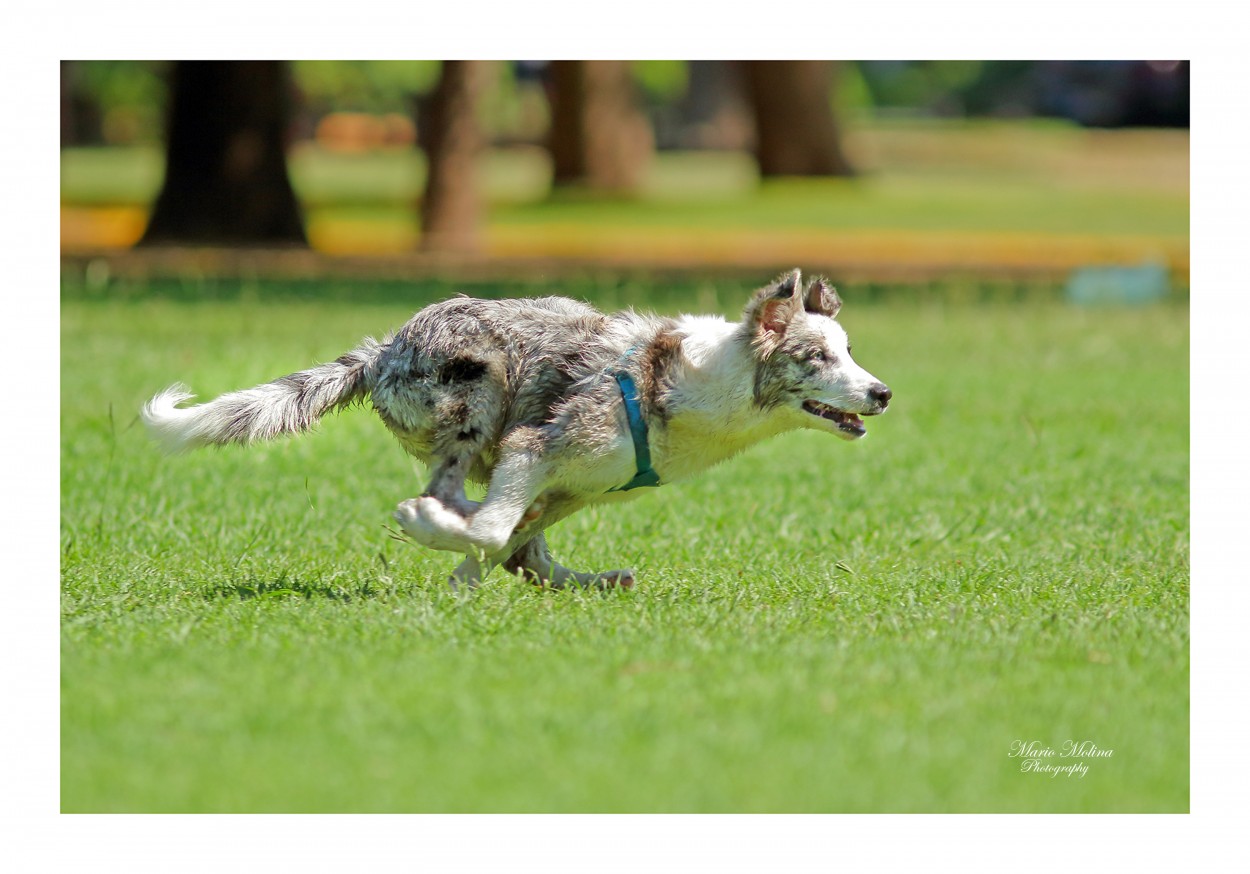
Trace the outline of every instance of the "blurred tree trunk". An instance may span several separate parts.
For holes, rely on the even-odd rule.
[[[850,176],[856,173],[842,150],[839,126],[832,107],[833,86],[838,72],[837,63],[830,61],[749,61],[744,64],[747,95],[755,113],[756,155],[761,176]]]
[[[681,102],[681,111],[687,131],[682,143],[683,148],[746,151],[752,148],[754,120],[744,94],[743,75],[739,62],[719,60],[688,61],[689,78],[686,94]]]
[[[490,61],[444,61],[436,88],[432,95],[418,106],[418,134],[427,158],[427,176],[419,211],[422,231],[422,248],[437,251],[474,252],[480,248],[481,200],[477,184],[477,163],[484,141],[477,117],[478,104],[491,76]]]
[[[63,60],[60,63],[60,147],[63,149],[68,147],[84,145],[88,139],[85,135],[81,121],[80,101],[74,86],[78,67],[76,62]]]
[[[556,186],[580,185],[596,191],[622,194],[634,192],[641,182],[654,147],[653,135],[648,121],[638,106],[635,88],[628,61],[553,61],[550,67],[552,115],[549,148],[553,163],[553,181]]]
[[[306,245],[300,210],[288,177],[284,151],[290,107],[290,79],[285,61],[179,61],[172,70],[165,179],[142,243],[177,243],[231,245]]]

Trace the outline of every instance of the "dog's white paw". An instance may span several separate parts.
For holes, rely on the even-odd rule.
[[[449,509],[436,498],[425,496],[402,501],[393,515],[405,533],[418,543],[432,549],[462,552],[471,551],[473,545],[468,536],[468,522],[463,516]]]

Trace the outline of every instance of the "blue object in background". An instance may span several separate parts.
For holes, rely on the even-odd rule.
[[[1164,299],[1169,294],[1169,280],[1167,268],[1161,264],[1144,264],[1135,266],[1086,266],[1074,270],[1067,281],[1066,296],[1068,301],[1082,305],[1106,305],[1110,304],[1131,305],[1150,303]]]

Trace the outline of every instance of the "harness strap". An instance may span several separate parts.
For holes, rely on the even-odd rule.
[[[659,475],[652,467],[648,439],[648,430],[642,411],[637,387],[632,377],[622,369],[613,374],[620,388],[634,445],[637,473],[627,484],[607,490],[611,492],[626,491],[642,487],[658,487],[661,483]]]

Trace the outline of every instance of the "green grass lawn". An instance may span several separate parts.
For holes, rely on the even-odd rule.
[[[262,446],[163,458],[135,421],[141,401],[176,379],[207,397],[331,359],[365,336],[396,326],[446,288],[427,285],[400,293],[258,286],[205,298],[137,289],[106,299],[66,284],[62,302],[62,626],[61,793],[63,811],[1184,811],[1189,807],[1188,308],[1177,303],[1132,310],[1082,310],[1056,302],[964,305],[917,303],[904,291],[868,303],[849,295],[843,317],[861,363],[891,384],[896,400],[860,444],[802,432],[767,443],[693,481],[666,487],[625,506],[584,512],[549,532],[565,563],[590,569],[632,565],[640,574],[636,590],[603,594],[539,591],[497,572],[478,592],[455,596],[442,583],[457,558],[391,541],[384,530],[394,504],[421,491],[421,474],[366,409],[327,419],[316,435]],[[741,287],[661,289],[586,281],[567,290],[608,306],[737,311]],[[1088,767],[1084,777],[1023,772],[1012,743],[1032,740],[1061,752],[1066,741],[1091,741],[1112,757],[1050,760]]]

